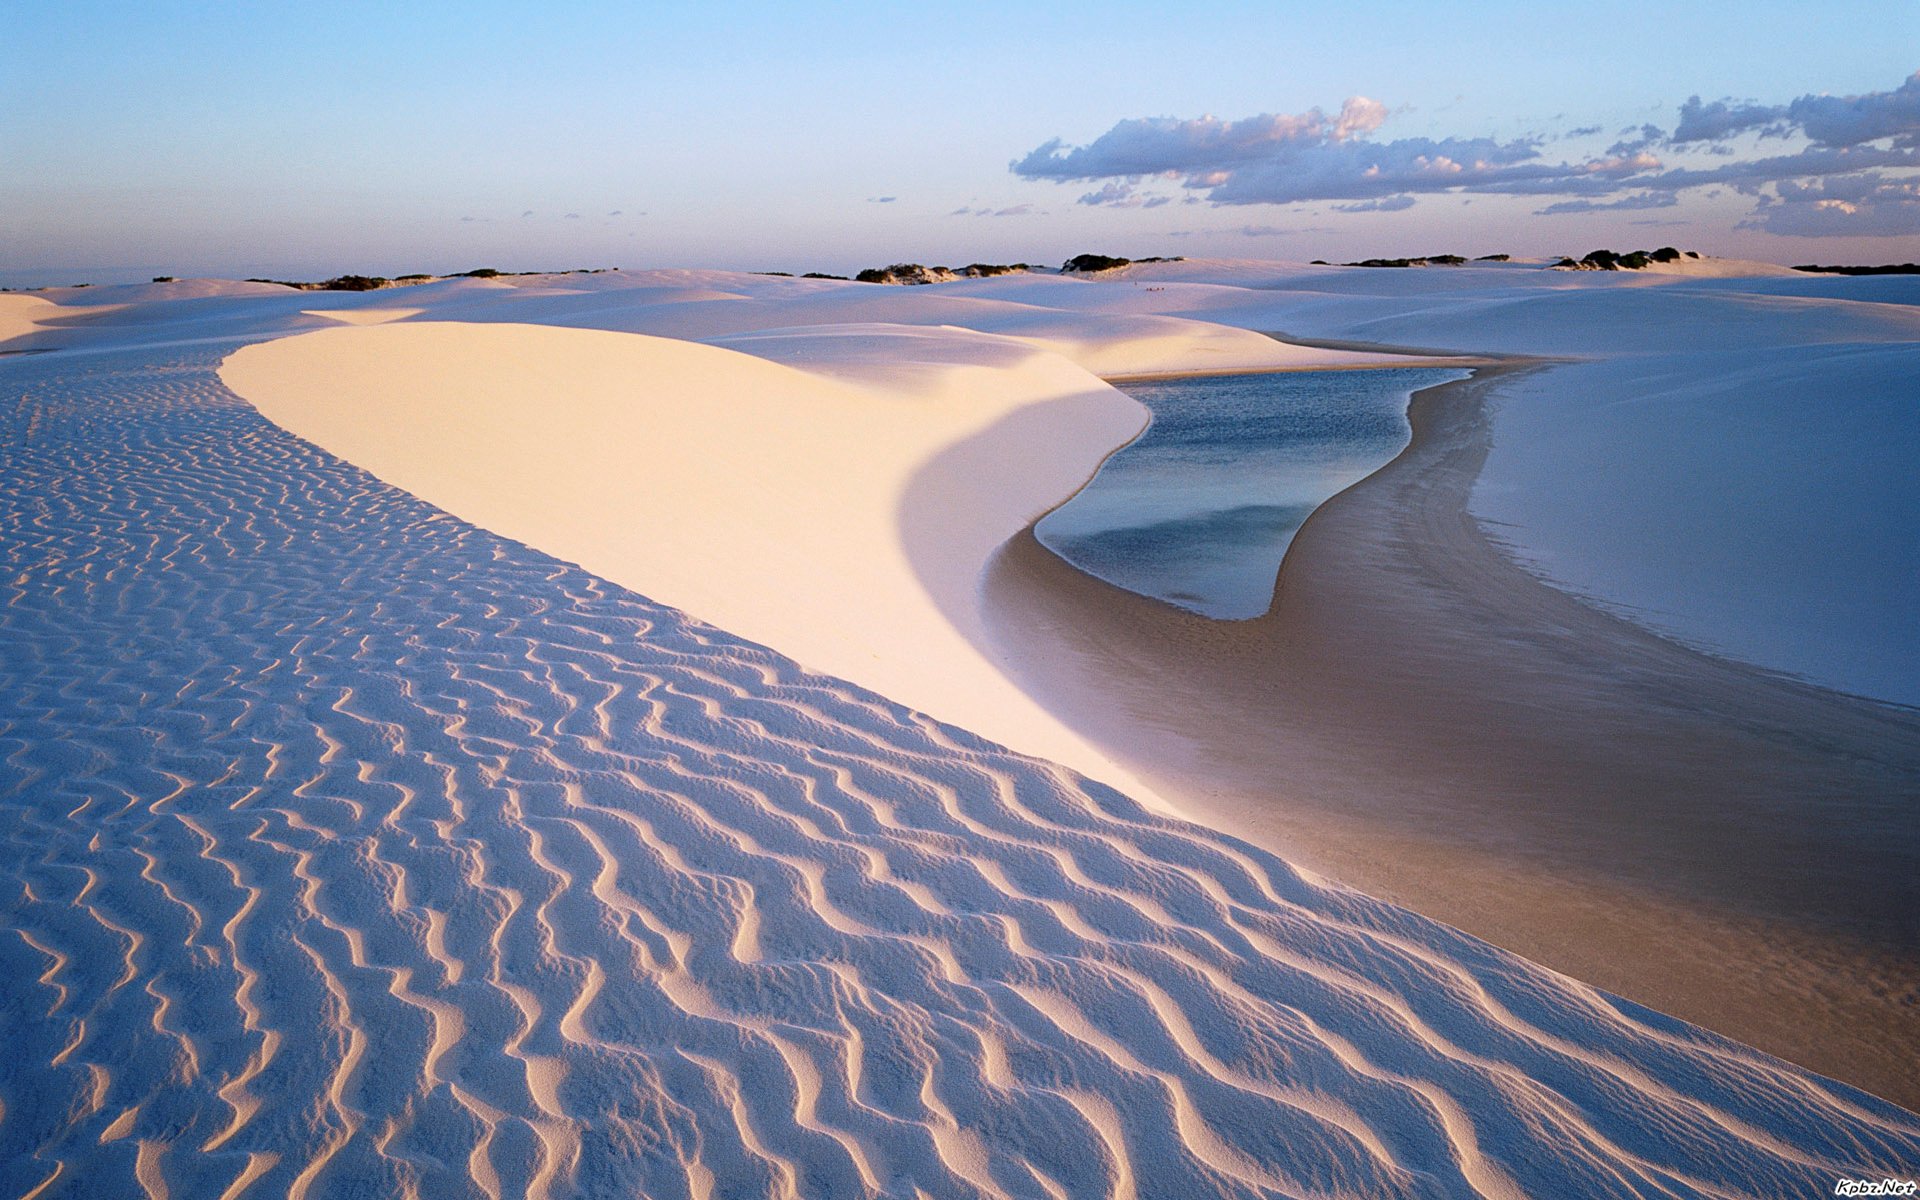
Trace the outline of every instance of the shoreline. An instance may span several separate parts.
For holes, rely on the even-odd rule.
[[[1243,369],[1235,368],[1176,370],[1126,374],[1103,374],[1099,376],[1104,382],[1117,386],[1128,383],[1235,376],[1435,368],[1471,369],[1507,361],[1508,357],[1480,354],[1452,354],[1422,351],[1405,355],[1403,360]],[[1320,349],[1381,353],[1398,353],[1387,348],[1361,343],[1337,343],[1322,339],[1310,339],[1274,334],[1274,338],[1285,343]]]
[[[1920,788],[1920,723],[1912,714],[1702,653],[1558,591],[1509,558],[1466,509],[1492,435],[1487,400],[1502,379],[1558,361],[1507,358],[1412,396],[1413,440],[1396,459],[1319,507],[1294,537],[1265,617],[1217,623],[1110,585],[1059,560],[1027,530],[1003,547],[983,585],[998,658],[1025,690],[1196,818],[1270,848],[1302,866],[1463,929],[1597,986],[1703,1025],[1909,1106],[1920,1106],[1920,1089],[1902,1066],[1920,1057],[1919,887],[1903,867],[1916,852],[1897,812]]]

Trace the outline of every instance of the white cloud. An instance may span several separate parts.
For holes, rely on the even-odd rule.
[[[1679,122],[1669,140],[1677,144],[1699,141],[1719,141],[1750,130],[1780,125],[1785,112],[1784,106],[1762,106],[1723,100],[1704,105],[1696,94],[1682,105]]]
[[[1126,206],[1137,205],[1141,202],[1136,197],[1134,186],[1120,181],[1110,181],[1097,190],[1080,196],[1076,202],[1081,205],[1094,206]]]
[[[1911,209],[1880,191],[1870,218],[1807,200],[1792,188],[1879,171],[1920,169],[1920,72],[1894,90],[1851,97],[1804,96],[1782,105],[1689,98],[1671,135],[1652,123],[1626,127],[1605,154],[1556,163],[1542,153],[1545,137],[1371,138],[1389,118],[1385,104],[1356,95],[1333,116],[1316,107],[1299,114],[1263,114],[1239,120],[1155,118],[1123,120],[1084,146],[1051,139],[1009,165],[1024,179],[1099,184],[1077,201],[1088,206],[1154,207],[1171,199],[1140,190],[1151,179],[1168,179],[1192,201],[1224,205],[1281,205],[1333,201],[1339,213],[1386,212],[1408,209],[1419,195],[1511,195],[1554,200],[1537,212],[1548,215],[1674,207],[1683,189],[1722,185],[1756,198],[1753,226],[1778,232],[1851,222],[1857,231],[1920,232],[1902,225]],[[1798,139],[1801,146],[1786,153],[1754,158],[1749,143],[1732,141],[1757,132],[1764,138]],[[1860,206],[1858,200],[1822,194],[1842,205]],[[1599,130],[1588,126],[1574,132],[1588,137]],[[1671,165],[1657,150],[1678,155]]]
[[[1606,201],[1598,201],[1581,198],[1557,202],[1535,211],[1535,215],[1561,215],[1616,210],[1652,209],[1672,207],[1678,204],[1677,195],[1671,192],[1661,193],[1637,193]]]
[[[1850,146],[1891,137],[1910,147],[1920,143],[1920,71],[1916,71],[1898,90],[1852,97],[1804,96],[1790,104],[1788,117],[1816,144]]]
[[[997,209],[988,207],[973,208],[964,206],[951,211],[949,216],[1002,217],[1015,217],[1031,215],[1044,215],[1043,211],[1028,203],[1024,203]]]
[[[1805,95],[1786,104],[1770,106],[1724,100],[1706,104],[1696,94],[1681,107],[1681,118],[1670,141],[1677,144],[1698,141],[1720,141],[1757,128],[1764,135],[1783,136],[1798,131],[1816,145],[1844,147],[1892,137],[1911,147],[1920,136],[1920,71],[1916,73],[1892,91],[1851,96]]]
[[[1782,182],[1773,197],[1763,196],[1753,214],[1742,226],[1788,236],[1895,236],[1920,234],[1920,179],[1892,179],[1875,172],[1855,176],[1811,180],[1804,183]]]
[[[1412,195],[1401,194],[1380,199],[1333,205],[1335,211],[1348,213],[1367,212],[1384,212],[1401,211],[1411,207],[1417,202]]]
[[[1011,166],[1015,173],[1026,177],[1066,180],[1190,173],[1215,169],[1227,164],[1259,161],[1281,147],[1293,144],[1340,143],[1378,128],[1387,115],[1385,105],[1358,95],[1347,100],[1337,116],[1330,117],[1317,107],[1299,115],[1265,114],[1227,123],[1207,115],[1193,120],[1150,118],[1123,121],[1089,145],[1066,150],[1059,139],[1048,141]]]

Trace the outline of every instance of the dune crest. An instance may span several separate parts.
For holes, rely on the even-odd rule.
[[[11,340],[36,332],[41,326],[40,322],[59,313],[60,307],[40,297],[14,294],[0,296],[0,346]]]
[[[1131,777],[1016,689],[980,649],[976,597],[980,568],[995,548],[1075,487],[1145,422],[1141,406],[1062,358],[1012,340],[951,329],[849,328],[750,338],[757,356],[697,343],[594,330],[430,322],[325,331],[246,347],[221,365],[222,379],[278,424],[435,505],[838,675],[992,738],[1140,791]],[[983,436],[997,445],[980,469],[921,476],[944,449]],[[876,340],[909,347],[869,381],[860,374]],[[1016,419],[1019,438],[995,437],[995,426]],[[813,373],[769,360],[784,354]]]

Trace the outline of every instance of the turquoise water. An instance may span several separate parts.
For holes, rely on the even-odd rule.
[[[1413,391],[1467,375],[1458,369],[1400,369],[1279,373],[1175,379],[1123,385],[1154,414],[1148,430],[1113,456],[1079,494],[1039,522],[1035,532],[1045,546],[1080,569],[1128,590],[1217,619],[1249,619],[1269,609],[1277,571],[1294,534],[1320,503],[1389,462],[1410,440],[1406,406]]]

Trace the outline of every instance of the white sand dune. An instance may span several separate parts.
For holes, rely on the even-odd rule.
[[[1019,690],[988,655],[979,606],[980,573],[995,549],[1079,486],[1106,455],[1145,425],[1145,410],[1097,377],[1175,371],[1330,367],[1394,361],[1390,356],[1297,346],[1234,327],[1177,318],[1097,316],[905,289],[705,272],[664,271],[517,278],[514,286],[466,280],[407,289],[391,302],[328,312],[333,321],[383,326],[272,341],[241,350],[222,369],[224,379],[279,424],[430,502],[838,675],[1025,752],[1059,761],[1150,799],[1146,787]],[[697,335],[726,350],[681,341]]]
[[[0,937],[0,1192],[36,1196],[1733,1196],[1826,1194],[1837,1177],[1898,1174],[1920,1158],[1920,1120],[1687,1025],[1617,1001],[1405,912],[1303,877],[1252,846],[1150,813],[1114,790],[942,724],[445,513],[275,427],[220,384],[214,368],[226,344],[13,357],[1,364],[0,875],[7,915]],[[787,398],[853,405],[841,389],[717,351],[678,347],[651,360],[661,387],[710,369]],[[317,334],[292,346],[442,339],[472,350],[469,331],[379,326]],[[575,345],[583,333],[497,329],[511,346]]]
[[[881,324],[954,327],[1021,338],[1037,348],[1062,354],[1103,378],[1167,372],[1266,370],[1369,364],[1383,356],[1289,345],[1228,324],[1154,314],[1086,313],[1064,306],[999,299],[990,279],[932,287],[894,287],[713,272],[625,271],[617,273],[521,278],[513,286],[442,295],[423,289],[408,289],[407,296],[434,295],[430,318],[441,321],[530,323],[594,328],[695,340],[713,340],[773,329]],[[1080,281],[1047,276],[1059,289],[1085,287]]]
[[[437,506],[788,653],[809,667],[841,676],[1002,742],[1129,786],[1133,778],[1023,695],[983,653],[975,598],[979,569],[996,547],[1073,490],[1146,420],[1142,407],[1064,359],[1015,341],[951,329],[849,327],[743,341],[765,357],[675,340],[580,329],[412,322],[318,333],[248,346],[223,364],[221,377],[277,423]],[[887,387],[852,386],[863,362]],[[840,381],[767,360],[786,355]],[[970,445],[965,461],[938,461]]]
[[[4,349],[6,343],[37,331],[43,318],[53,316],[60,311],[58,306],[41,297],[15,294],[0,294],[0,349]]]

